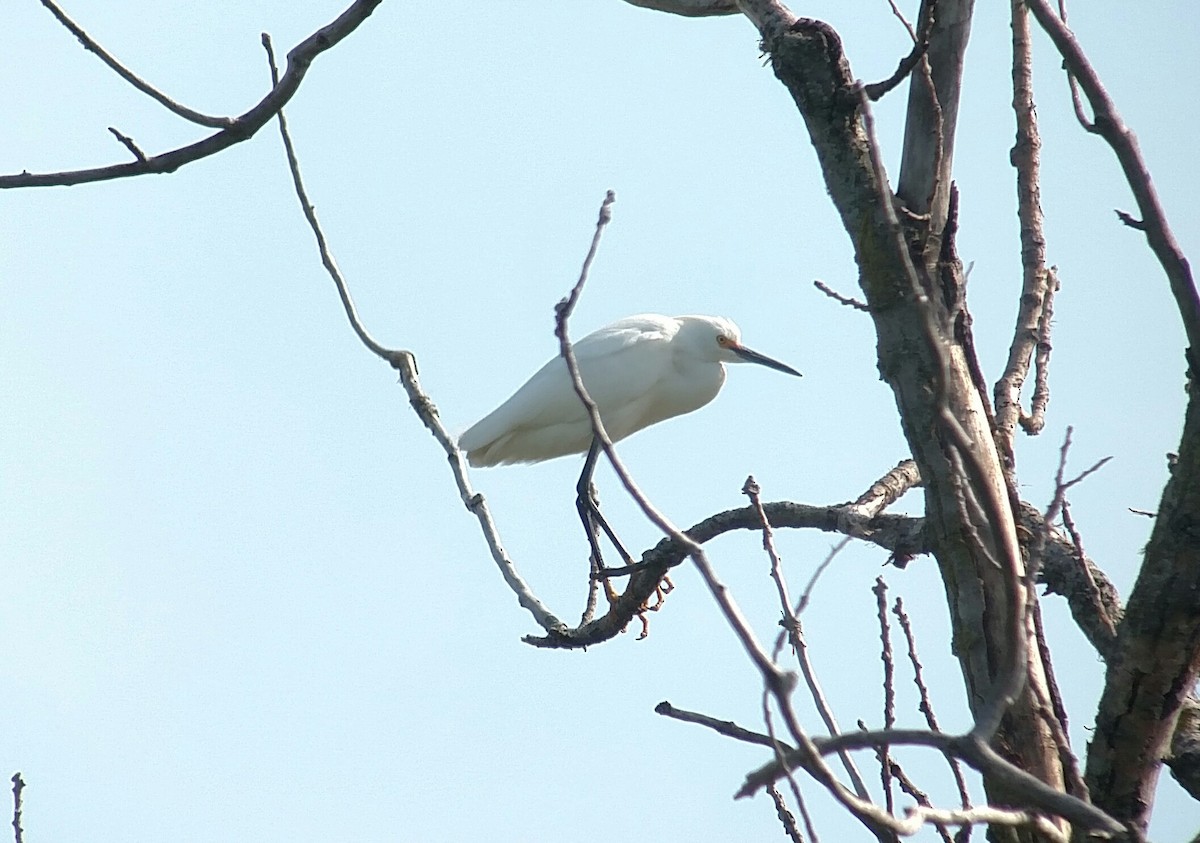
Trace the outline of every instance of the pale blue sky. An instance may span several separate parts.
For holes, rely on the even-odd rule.
[[[474,521],[460,505],[443,455],[411,412],[393,374],[351,334],[295,201],[274,125],[249,142],[168,176],[4,194],[0,262],[0,637],[0,772],[25,774],[27,840],[472,840],[519,841],[780,839],[770,802],[729,798],[764,753],[652,714],[659,699],[755,727],[759,720],[758,680],[697,578],[685,569],[645,642],[628,635],[582,654],[534,651],[518,639],[537,630],[498,577]],[[869,321],[812,290],[813,278],[854,294],[855,268],[796,109],[760,57],[753,28],[740,18],[683,20],[609,0],[384,4],[343,46],[319,58],[287,112],[313,200],[368,326],[383,342],[415,351],[424,383],[452,430],[466,429],[555,352],[551,309],[576,278],[605,189],[618,191],[615,215],[573,325],[576,336],[629,312],[712,313],[736,318],[749,345],[801,369],[803,381],[741,366],[709,408],[632,437],[621,450],[642,487],[680,525],[745,502],[738,490],[752,472],[769,499],[834,504],[854,497],[906,454],[889,390],[878,380]],[[1127,508],[1155,509],[1183,410],[1183,336],[1164,280],[1138,234],[1115,223],[1112,208],[1134,209],[1108,150],[1074,123],[1057,59],[1039,36],[1037,65],[1049,255],[1061,274],[1047,433],[1018,443],[1023,494],[1044,507],[1065,425],[1075,425],[1074,467],[1113,454],[1113,463],[1072,495],[1086,546],[1127,596],[1150,523]],[[105,128],[115,125],[152,153],[202,137],[111,74],[32,0],[0,5],[6,132],[0,136],[0,171],[70,169],[126,159]],[[341,11],[339,2],[79,2],[67,10],[129,66],[193,108],[237,114],[259,99],[268,80],[258,33],[269,30],[280,54]],[[1200,72],[1200,15],[1188,1],[1137,6],[1105,0],[1074,8],[1072,22],[1141,143],[1185,251],[1197,255],[1196,103],[1179,90]],[[975,264],[969,291],[983,363],[994,382],[1008,346],[1018,284],[1006,4],[978,4],[958,140],[962,258]],[[870,584],[881,570],[912,612],[944,725],[967,723],[934,564],[919,558],[906,571],[882,570],[883,552],[852,546],[823,578],[805,620],[818,669],[843,724],[880,723],[878,640]],[[573,510],[574,458],[472,473],[519,568],[556,613],[574,619],[582,607],[586,553]],[[856,75],[884,78],[908,46],[886,2],[794,6],[837,27]],[[1045,607],[1077,750],[1083,751],[1103,669],[1056,598]],[[772,635],[778,611],[757,535],[714,541],[712,559],[762,636]],[[1154,839],[1183,841],[1200,829],[1200,810],[1164,775]],[[832,541],[827,535],[779,535],[793,589],[803,584]],[[633,549],[655,543],[656,533],[601,473],[605,509]],[[865,838],[814,786],[806,788],[826,840]],[[877,109],[886,163],[895,167],[905,92],[896,92]],[[926,753],[905,761],[930,791],[946,795],[947,777]],[[899,685],[904,723],[919,724],[906,675]]]

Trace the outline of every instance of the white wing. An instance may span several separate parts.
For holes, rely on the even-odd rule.
[[[655,420],[652,411],[657,384],[670,373],[673,365],[670,341],[679,326],[675,319],[653,315],[641,315],[619,320],[588,335],[573,346],[584,383],[599,409],[610,437],[616,442]],[[586,413],[571,385],[565,362],[558,357],[549,361],[503,404],[464,433],[459,443],[473,465],[492,465],[516,462],[534,462],[588,450],[592,436]]]

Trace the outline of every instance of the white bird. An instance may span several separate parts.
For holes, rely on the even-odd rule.
[[[699,409],[714,399],[725,381],[724,363],[755,362],[799,377],[799,371],[742,345],[740,330],[732,321],[720,317],[643,314],[620,319],[584,337],[573,346],[582,381],[597,407],[609,437],[614,443],[654,423]],[[564,359],[552,358],[506,401],[462,434],[458,442],[472,466],[536,462],[576,453],[588,454],[577,487],[577,504],[596,562],[600,563],[594,525],[601,526],[629,564],[633,563],[601,515],[590,483],[600,449],[583,405],[572,386]]]

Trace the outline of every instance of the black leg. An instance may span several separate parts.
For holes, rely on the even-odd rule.
[[[604,569],[597,535],[597,518],[599,512],[593,496],[592,478],[600,450],[600,443],[594,438],[585,459],[584,467],[577,484],[577,497],[576,506],[588,540],[594,566],[597,571]]]
[[[577,484],[577,509],[583,522],[594,557],[599,562],[601,557],[598,546],[596,528],[601,528],[619,554],[626,565],[633,565],[634,561],[602,514],[596,496],[592,480],[601,450],[600,442],[594,438],[585,459],[584,467]]]

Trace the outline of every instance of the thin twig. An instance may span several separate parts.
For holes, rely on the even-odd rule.
[[[919,694],[919,709],[923,715],[927,725],[931,731],[940,732],[940,727],[923,674],[923,667],[917,652],[915,636],[910,619],[903,607],[902,599],[898,596],[893,608],[893,613],[897,618],[906,640],[908,658],[913,669],[913,678]],[[959,792],[961,807],[966,808],[971,807],[971,799],[965,778],[960,764],[956,758],[950,755],[945,755]]]
[[[1038,564],[1040,584],[1045,586],[1048,594],[1058,594],[1066,599],[1073,618],[1080,629],[1102,658],[1108,660],[1113,653],[1116,642],[1116,629],[1121,620],[1124,610],[1116,589],[1103,571],[1085,556],[1080,558],[1077,549],[1069,538],[1050,524],[1049,536]],[[1046,527],[1042,512],[1028,503],[1022,503],[1019,510],[1019,522],[1023,531],[1029,536],[1030,552],[1034,552],[1033,543]]]
[[[1031,809],[1062,817],[1078,828],[1094,830],[1119,838],[1126,833],[1126,828],[1099,808],[1047,785],[1035,776],[1007,761],[986,743],[969,733],[959,736],[919,729],[894,729],[890,730],[845,732],[833,737],[810,740],[811,748],[823,756],[845,749],[863,749],[886,744],[892,747],[904,745],[929,747],[959,758],[973,768],[1006,788],[1010,799],[1017,799]],[[745,798],[783,776],[782,769],[773,762],[750,773],[735,798]],[[1027,825],[1028,811],[1017,811],[998,823]],[[788,757],[787,763],[803,763],[807,750],[801,747]],[[977,812],[997,809],[979,807],[956,812],[959,817],[980,816]],[[939,820],[951,825],[959,825],[959,820],[943,818]],[[1057,840],[1062,838],[1055,825],[1050,824]]]
[[[1063,58],[1066,69],[1078,82],[1089,102],[1095,116],[1091,131],[1101,136],[1113,149],[1137,203],[1147,241],[1167,276],[1191,349],[1200,348],[1200,295],[1197,291],[1190,266],[1170,227],[1133,132],[1125,123],[1079,43],[1060,17],[1054,13],[1046,0],[1026,0],[1026,5],[1050,37]]]
[[[798,782],[791,768],[784,759],[786,744],[779,740],[776,734],[770,708],[772,693],[768,684],[764,683],[761,695],[762,716],[768,731],[768,735],[777,763],[781,764],[786,778],[798,805],[803,807],[805,803]],[[804,809],[803,814],[808,830],[813,841],[817,840],[816,831],[808,812]],[[785,699],[781,705],[787,704]]]
[[[1094,132],[1095,128],[1094,124],[1087,116],[1084,110],[1078,84],[1073,73],[1067,68],[1067,76],[1073,108],[1077,120],[1085,131]],[[1065,26],[1067,23],[1067,12],[1065,0],[1058,0],[1058,15]]]
[[[74,185],[151,174],[171,173],[183,166],[218,153],[253,136],[276,115],[295,94],[313,61],[322,53],[334,47],[350,34],[369,16],[382,0],[355,0],[336,20],[313,33],[289,52],[286,72],[262,100],[219,131],[200,141],[140,160],[95,168],[47,173],[22,172],[0,176],[0,189]]]
[[[800,747],[791,753],[788,761],[783,744],[775,739],[769,704],[773,693],[765,683],[762,698],[763,715],[773,742],[776,762],[788,780],[799,803],[803,804],[802,796],[792,771],[793,763],[797,764],[821,784],[882,843],[892,842],[894,835],[887,825],[894,819],[871,802],[866,786],[849,752],[838,753],[855,789],[853,794],[836,779],[832,772],[815,751],[815,746],[800,725],[791,706],[790,694],[776,692],[773,696],[790,731]],[[837,734],[837,723],[809,658],[802,626],[797,618],[792,630],[781,632],[776,641],[774,653],[778,655],[785,637],[790,632],[798,662],[818,712],[832,734]],[[826,564],[837,553],[835,549],[826,560]]]
[[[774,742],[769,735],[753,731],[740,726],[733,721],[721,720],[696,712],[677,708],[667,701],[663,701],[655,706],[654,713],[684,722],[701,725],[727,737],[747,743],[773,748]],[[792,747],[782,744],[786,751],[791,751]]]
[[[1044,516],[1047,522],[1054,520],[1058,515],[1065,501],[1065,492],[1104,467],[1113,457],[1108,456],[1101,459],[1069,480],[1064,480],[1064,475],[1067,458],[1072,443],[1073,427],[1068,425],[1063,443],[1060,447],[1060,459],[1055,478],[1055,493],[1051,503]]]
[[[761,502],[761,489],[751,474],[744,483],[742,491],[750,500],[753,507],[761,522],[763,550],[767,553],[770,564],[769,574],[776,587],[781,606],[782,625],[790,634],[796,623],[796,616],[793,612],[786,582],[782,570],[782,562],[774,542],[774,537],[770,522]]]
[[[880,631],[884,699],[883,710],[884,728],[889,729],[895,727],[895,701],[894,662],[891,642],[890,627],[887,618],[887,586],[883,576],[877,576],[872,591],[876,597],[877,619]],[[884,793],[886,810],[890,813],[895,813],[894,797],[891,772],[892,763],[888,746],[876,748],[880,759],[881,785]]]
[[[1068,426],[1060,450],[1058,465],[1055,476],[1055,486],[1052,498],[1040,520],[1041,527],[1034,534],[1029,553],[1031,567],[1037,574],[1046,556],[1046,547],[1049,542],[1052,523],[1060,513],[1064,513],[1064,523],[1072,540],[1077,562],[1086,593],[1096,618],[1104,625],[1107,639],[1115,638],[1115,622],[1105,605],[1082,548],[1082,542],[1070,516],[1066,491],[1103,467],[1112,457],[1105,457],[1069,481],[1065,479],[1065,474],[1068,456],[1072,443],[1073,427]],[[1101,653],[1107,655],[1107,648]]]
[[[834,544],[825,558],[814,570],[807,583],[793,612],[793,616],[797,617],[804,612],[810,601],[812,593],[819,579],[836,557],[850,542],[850,536],[846,536]]]
[[[139,91],[149,96],[173,113],[189,121],[205,127],[223,129],[235,124],[234,118],[212,116],[201,113],[180,104],[146,82],[125,67],[93,39],[52,0],[41,0],[43,6],[48,9],[55,18],[76,37],[85,49],[93,53],[119,76]]]
[[[281,107],[277,115],[278,122],[295,190],[305,216],[315,236],[324,267],[333,279],[350,324],[362,343],[372,352],[392,364],[394,353],[375,340],[366,329],[357,312],[347,284],[338,267],[318,222],[314,206],[310,202],[300,174],[299,164],[287,125],[286,118]],[[270,37],[265,32],[262,37],[262,44],[267,54],[273,86],[279,86],[279,74]]]
[[[824,692],[808,653],[807,642],[799,616],[809,604],[812,592],[821,574],[848,543],[850,539],[846,537],[838,542],[815,569],[794,609],[785,604],[783,630],[775,643],[774,654],[779,656],[785,636],[790,641],[799,666],[815,708],[830,734],[837,734],[840,730],[832,708]],[[847,752],[839,754],[839,758],[860,800],[869,800],[869,792],[852,756]],[[766,519],[765,510],[762,517]]]
[[[763,550],[767,553],[770,563],[770,575],[776,586],[780,600],[785,621],[791,618],[791,604],[786,583],[782,571],[782,562],[774,542],[774,537],[769,520],[762,506],[760,487],[751,474],[744,483],[742,491],[750,500],[761,521]]]
[[[1070,512],[1069,502],[1064,499],[1062,507],[1062,517],[1063,525],[1071,539],[1077,554],[1080,559],[1084,559],[1086,555],[1082,543],[1082,539]],[[1090,571],[1087,571],[1087,578],[1094,584]]]
[[[870,312],[870,307],[866,304],[855,298],[842,295],[831,288],[822,281],[818,279],[813,282],[814,286],[827,296],[842,304],[853,308],[863,312]]]
[[[25,786],[22,776],[20,772],[15,772],[11,778],[13,786],[12,790],[13,794],[13,811],[12,826],[14,830],[14,837],[15,843],[22,843],[23,839],[22,816],[22,793]]]
[[[1063,772],[1067,792],[1085,801],[1090,801],[1089,790],[1079,768],[1079,763],[1070,745],[1068,716],[1057,681],[1040,611],[1034,613],[1035,639],[1043,670],[1046,676],[1046,687],[1048,694],[1035,687],[1036,701],[1035,709],[1045,722],[1057,749],[1059,764]],[[1036,593],[1031,581],[1030,592],[1030,605],[1036,605]]]
[[[882,840],[887,836],[886,826],[895,819],[847,790],[813,751],[811,741],[801,726],[790,704],[790,696],[796,684],[796,674],[781,669],[764,649],[738,605],[716,574],[701,545],[685,535],[650,502],[634,481],[617,453],[605,428],[597,406],[583,383],[573,349],[568,337],[567,323],[587,280],[587,273],[598,237],[597,233],[579,279],[570,292],[556,308],[556,333],[574,390],[589,417],[593,434],[627,492],[649,520],[686,551],[741,645],[759,672],[764,684],[764,714],[771,734],[768,697],[774,698],[793,738],[807,762],[806,769],[844,806]],[[611,190],[603,203],[598,231],[606,221],[606,210],[614,198]],[[623,603],[629,603],[632,581],[609,614]],[[765,1],[761,10],[755,4],[755,13],[775,14]],[[782,750],[776,741],[775,752],[781,756]]]
[[[915,800],[919,805],[929,808],[934,807],[927,793],[920,789],[908,776],[898,762],[888,756],[887,748],[877,747],[872,747],[877,760],[880,764],[888,763],[890,776],[894,778],[901,790]],[[945,826],[939,823],[935,823],[935,828],[945,843],[954,843]],[[860,719],[857,724],[861,730],[867,731],[867,725]]]
[[[894,0],[887,0],[892,13],[898,20],[906,30],[912,42],[916,44],[918,40],[915,29],[897,5]]]
[[[441,422],[436,407],[420,385],[415,357],[410,351],[388,349],[376,341],[365,328],[354,305],[347,283],[332,254],[304,186],[298,161],[282,108],[277,116],[294,188],[303,212],[316,241],[323,265],[334,283],[350,324],[364,346],[397,370],[412,407],[422,422],[440,444],[447,455],[463,504],[478,520],[493,559],[506,583],[516,595],[521,606],[527,610],[542,629],[552,636],[567,630],[567,625],[556,617],[535,595],[519,573],[502,545],[497,529],[483,495],[474,491],[467,477],[465,463],[456,443]],[[264,35],[263,42],[274,81],[278,73],[269,37]]]
[[[108,130],[138,161],[144,162],[147,159],[144,153],[132,138],[122,133],[114,127],[109,127]]]
[[[794,843],[804,843],[804,838],[797,827],[794,815],[789,811],[782,795],[774,785],[768,787],[768,792],[774,803],[777,815],[789,839]],[[803,812],[803,800],[800,805]]]
[[[686,549],[729,624],[769,687],[788,691],[795,683],[794,675],[782,670],[772,662],[766,651],[758,641],[744,615],[706,558],[702,546],[681,532],[642,492],[617,454],[597,408],[581,379],[577,361],[567,333],[567,322],[582,292],[603,228],[611,217],[611,205],[615,200],[615,194],[609,190],[602,205],[595,236],[579,278],[566,298],[556,306],[556,334],[560,343],[560,352],[566,363],[573,387],[588,414],[593,433],[626,491],[650,521],[667,535]],[[618,607],[628,595],[628,591],[617,602]]]
[[[1107,626],[1108,638],[1115,639],[1116,633],[1115,624],[1105,606],[1102,595],[1084,551],[1080,534],[1071,515],[1069,502],[1064,499],[1061,508],[1063,525],[1071,539],[1080,576],[1090,600],[1095,617]]]
[[[935,16],[936,0],[928,0],[924,4],[924,13],[922,18],[920,35],[917,34],[896,5],[894,0],[888,0],[894,15],[899,18],[908,32],[913,44],[912,50],[899,63],[897,68],[890,77],[880,82],[867,84],[864,89],[868,97],[873,101],[877,101],[901,83],[909,75],[919,62],[923,61],[929,48],[930,38]]]
[[[770,521],[761,501],[759,486],[750,475],[743,487],[743,493],[747,495],[761,522],[764,547],[771,561],[771,577],[775,581],[781,606],[783,632],[777,638],[772,655],[773,660],[777,660],[785,639],[790,641],[815,706],[830,733],[835,734],[840,730],[808,655],[807,646],[799,616],[807,606],[818,578],[849,541],[848,537],[840,541],[828,554],[812,575],[796,607],[792,608],[786,584],[782,574],[782,564],[775,546]],[[849,753],[841,753],[840,759],[860,799],[869,799],[869,793],[858,769]]]
[[[1043,515],[1042,528],[1034,536],[1030,546],[1027,579],[1028,603],[1034,624],[1038,651],[1043,670],[1047,677],[1047,693],[1035,687],[1035,708],[1048,728],[1056,746],[1068,793],[1084,800],[1088,799],[1088,788],[1079,770],[1077,761],[1070,747],[1066,709],[1057,690],[1048,648],[1041,625],[1040,613],[1036,612],[1036,581],[1049,539],[1050,526],[1066,503],[1066,491],[1102,467],[1110,458],[1103,459],[1071,480],[1064,479],[1073,430],[1069,425],[1060,448],[1059,460],[1055,476],[1055,490],[1051,501]]]
[[[585,283],[596,255],[601,238],[612,218],[611,208],[616,199],[615,192],[610,189],[603,200],[591,242],[582,267],[580,276],[569,297],[557,306],[556,313],[565,309],[568,313],[573,309]],[[595,526],[589,516],[588,534],[593,550],[589,557],[590,567],[587,598],[579,626],[582,627],[592,622],[601,585],[611,595],[613,591],[607,577],[607,572],[600,557],[595,535]],[[631,620],[635,614],[642,618],[643,628],[638,640],[645,638],[648,633],[648,622],[641,603],[626,620]],[[562,340],[563,321],[556,321],[556,335]],[[610,606],[610,615],[614,607]]]

